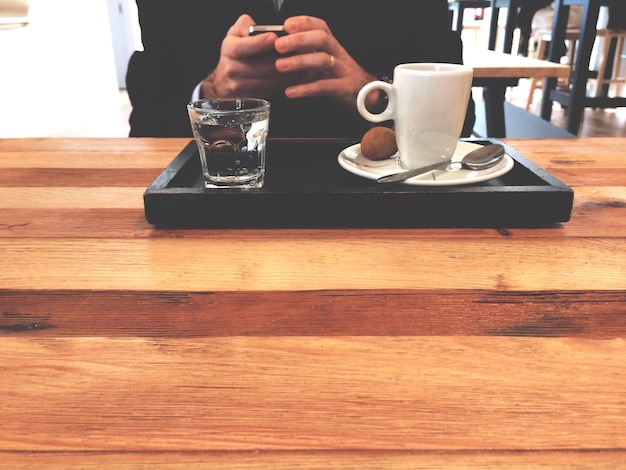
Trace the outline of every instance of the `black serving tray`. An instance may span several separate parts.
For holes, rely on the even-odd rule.
[[[267,145],[265,186],[258,189],[204,189],[197,147],[192,140],[144,193],[145,216],[150,223],[162,227],[252,228],[277,227],[489,227],[547,226],[570,220],[574,192],[566,185],[505,145],[507,152],[515,161],[513,169],[501,177],[486,182],[463,186],[433,187],[392,184],[383,185],[352,174],[340,167],[337,158],[341,151],[356,142],[341,140],[306,140],[270,139]],[[481,144],[500,142],[492,139],[470,141]]]

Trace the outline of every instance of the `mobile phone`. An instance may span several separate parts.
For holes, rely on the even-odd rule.
[[[268,32],[273,32],[280,36],[287,34],[284,30],[282,25],[254,25],[249,27],[249,35],[251,36],[260,34]]]

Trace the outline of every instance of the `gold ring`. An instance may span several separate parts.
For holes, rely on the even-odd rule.
[[[333,68],[335,64],[335,57],[331,54],[329,54],[330,60],[330,68]]]

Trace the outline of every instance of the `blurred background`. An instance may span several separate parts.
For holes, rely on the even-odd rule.
[[[0,0],[0,14],[16,5],[28,4],[28,23],[25,27],[2,28],[0,16],[0,138],[19,137],[127,137],[129,131],[128,118],[131,108],[126,91],[125,76],[128,60],[133,51],[142,49],[135,0]],[[589,109],[585,110],[580,136],[626,136],[626,108],[608,109]],[[463,41],[466,48],[486,48],[489,9],[466,9],[463,21]],[[522,79],[517,87],[509,88],[506,100],[524,109],[528,101],[531,80]],[[555,106],[552,116],[552,123],[564,128],[567,110]],[[537,90],[530,111],[538,116],[542,90]],[[474,96],[479,106],[482,99],[482,90],[474,88]],[[622,68],[626,70],[626,55],[623,55]]]
[[[28,25],[18,28],[0,29],[0,137],[46,137],[69,136],[94,137],[124,137],[128,135],[129,127],[127,121],[130,108],[125,90],[126,65],[132,51],[142,48],[134,0],[28,0]]]

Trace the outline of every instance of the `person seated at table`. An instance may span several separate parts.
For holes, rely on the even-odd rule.
[[[540,9],[533,14],[531,21],[531,36],[537,36],[543,34],[552,32],[554,17],[554,2],[550,2],[548,5]],[[566,29],[569,30],[579,30],[582,16],[582,5],[573,5],[570,8]],[[565,41],[563,41],[557,45],[557,53],[559,57],[565,56],[567,52],[567,45]],[[543,59],[546,57],[539,57],[539,59]],[[545,50],[549,50],[547,46]]]
[[[174,2],[151,0],[137,0],[144,50],[135,52],[129,61],[126,86],[133,107],[130,119],[131,136],[192,136],[185,105],[195,96],[199,98],[243,96],[265,98],[271,102],[270,134],[275,137],[335,137],[358,139],[371,127],[356,111],[356,95],[363,85],[373,80],[391,78],[395,65],[408,62],[439,62],[462,63],[462,45],[459,34],[450,29],[447,1],[429,0],[427,9],[419,7],[418,2],[398,0],[286,0],[275,6],[276,0],[178,0]],[[248,27],[254,24],[284,24],[287,35],[279,38],[272,33],[248,37]],[[470,99],[463,135],[470,136],[474,121],[474,102]],[[384,96],[369,96],[374,108],[377,100],[382,108]]]
[[[537,12],[549,6],[553,3],[553,0],[525,0],[517,11],[517,25],[520,30],[520,39],[518,51],[518,54],[525,57],[528,55],[532,28],[532,22]]]
[[[530,19],[529,37],[539,34],[546,33],[551,33],[553,27],[554,17],[554,2],[550,1],[546,6],[532,12]],[[626,29],[626,5],[607,5],[607,17],[606,26],[608,29],[617,30]],[[569,30],[579,30],[581,25],[583,10],[583,6],[579,5],[571,5],[566,28]],[[567,51],[567,47],[564,41],[563,43],[558,45],[557,52],[560,57],[564,56]],[[520,38],[520,51],[528,51],[528,40],[524,46]],[[537,6],[540,2],[546,0],[538,0]],[[524,20],[528,20],[528,14]]]

